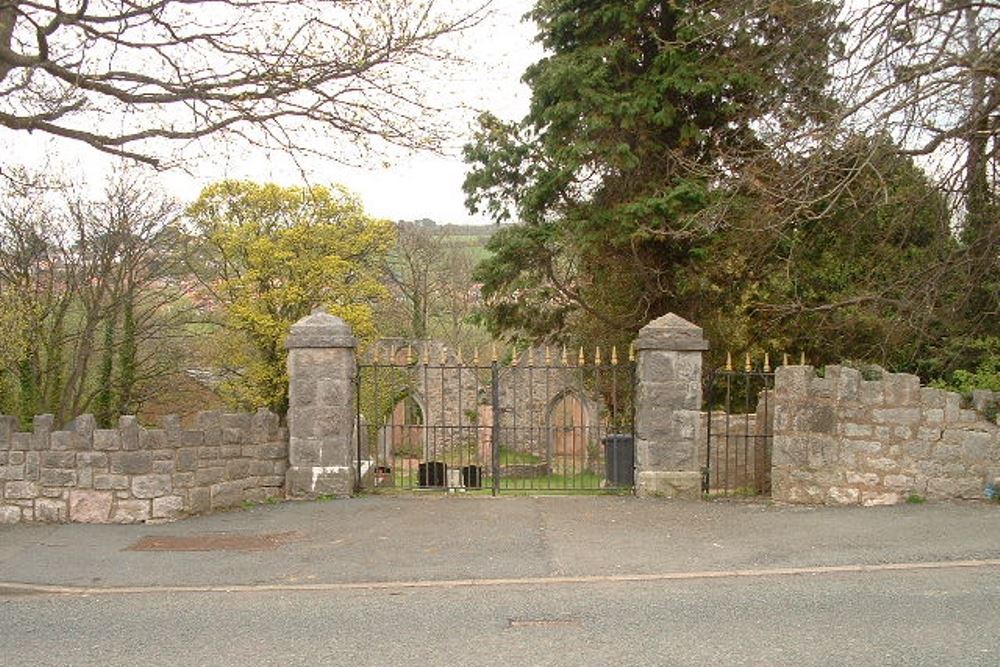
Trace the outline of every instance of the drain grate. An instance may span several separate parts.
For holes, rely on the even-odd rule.
[[[213,533],[182,535],[145,536],[127,549],[133,551],[258,551],[273,550],[287,543],[300,538],[300,534],[293,532],[257,534]]]
[[[530,619],[517,619],[513,618],[509,620],[509,627],[515,628],[526,627],[579,627],[581,623],[580,619],[572,618],[552,618]]]

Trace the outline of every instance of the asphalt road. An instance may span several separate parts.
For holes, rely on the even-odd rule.
[[[440,589],[208,594],[141,594],[74,597],[19,597],[0,600],[0,627],[4,665],[471,665],[805,665],[943,666],[1000,664],[1000,571],[995,569],[776,577],[662,582]]]
[[[882,508],[803,508],[731,503],[687,503],[627,498],[379,498],[263,507],[159,526],[0,526],[0,665],[466,665],[472,663],[526,665],[1000,665],[1000,507],[983,504],[937,504]],[[214,545],[279,536],[256,550],[135,551],[142,540],[209,540]]]

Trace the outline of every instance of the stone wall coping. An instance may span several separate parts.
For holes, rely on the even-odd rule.
[[[319,348],[357,348],[357,342],[350,327],[345,321],[322,310],[318,310],[294,324],[286,341],[286,349]]]
[[[641,329],[635,343],[636,350],[702,351],[709,349],[709,343],[704,337],[702,328],[688,321],[673,313],[668,313],[648,323]]]

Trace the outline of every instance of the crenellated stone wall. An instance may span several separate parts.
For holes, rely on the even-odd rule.
[[[884,373],[881,379],[864,380],[858,370],[830,365],[821,379],[810,365],[778,368],[775,386],[772,498],[790,503],[883,505],[904,502],[913,494],[930,499],[982,499],[986,485],[1000,476],[1000,426],[977,410],[963,409],[959,394],[920,386],[919,378],[913,375]],[[977,391],[976,406],[984,412],[995,411],[996,395]]]
[[[165,416],[159,429],[141,427],[133,416],[122,417],[116,429],[97,429],[93,415],[82,415],[63,430],[53,430],[52,415],[35,416],[31,432],[19,432],[17,418],[0,415],[0,523],[40,522],[129,523],[175,518],[239,506],[246,501],[259,502],[271,497],[284,497],[285,476],[288,465],[288,435],[275,414],[262,409],[256,413],[199,412],[194,429],[183,428],[179,416]]]

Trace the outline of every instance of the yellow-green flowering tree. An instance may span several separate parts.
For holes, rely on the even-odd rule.
[[[374,304],[387,293],[379,278],[384,259],[395,238],[392,224],[367,215],[359,199],[341,186],[286,187],[242,181],[223,181],[205,188],[187,213],[202,242],[192,260],[193,267],[222,310],[226,339],[217,347],[226,376],[224,391],[235,404],[245,407],[266,406],[283,414],[287,408],[287,388],[285,339],[292,324],[318,306],[348,322],[361,340],[375,337]]]

